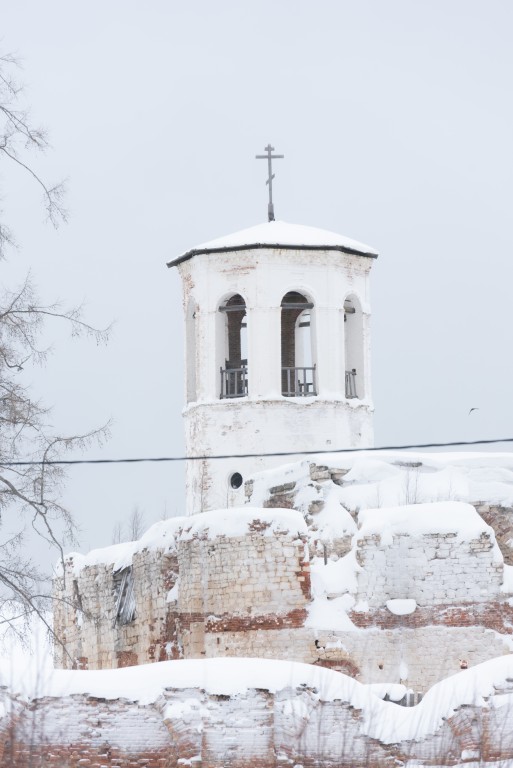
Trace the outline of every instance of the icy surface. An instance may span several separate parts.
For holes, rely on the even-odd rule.
[[[357,241],[329,231],[308,226],[291,224],[283,221],[272,221],[263,223],[229,235],[221,237],[194,247],[192,251],[213,250],[259,244],[265,245],[312,246],[342,247],[368,254],[377,255],[377,253],[372,247]]]

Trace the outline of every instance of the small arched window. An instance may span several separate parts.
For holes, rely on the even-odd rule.
[[[353,295],[344,300],[344,333],[345,355],[345,396],[349,399],[362,399],[365,394],[364,387],[365,383],[364,370],[363,315],[359,301]]]
[[[313,396],[317,394],[316,388],[315,365],[313,357],[312,332],[312,312],[314,305],[302,294],[292,290],[284,296],[281,303],[281,353],[282,375],[282,394],[288,397]]]
[[[242,397],[248,394],[247,326],[246,304],[241,295],[237,294],[227,300],[219,307],[219,311],[224,314],[224,361],[220,368],[220,399]]]

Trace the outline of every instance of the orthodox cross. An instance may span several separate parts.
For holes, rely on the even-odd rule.
[[[273,155],[274,148],[269,144],[265,147],[266,155],[255,155],[256,159],[268,159],[268,178],[265,183],[269,186],[268,221],[275,221],[274,212],[274,208],[272,198],[272,181],[275,176],[272,172],[272,159],[280,159],[284,158],[284,155]]]

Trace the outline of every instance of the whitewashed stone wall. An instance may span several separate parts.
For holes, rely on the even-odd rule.
[[[271,451],[324,449],[373,445],[373,435],[370,366],[370,308],[369,275],[374,258],[327,249],[270,247],[253,250],[243,248],[222,253],[200,253],[178,265],[182,281],[184,314],[189,327],[186,332],[186,391],[191,392],[190,379],[194,380],[194,393],[183,413],[187,456],[258,454],[259,458],[223,459],[186,462],[187,514],[243,503],[243,493],[231,493],[230,476],[237,471],[246,479],[249,474],[283,464],[282,458],[267,455]],[[281,396],[281,300],[288,291],[299,291],[314,304],[311,327],[318,393],[314,398],[290,398]],[[225,366],[224,317],[219,310],[220,303],[234,294],[241,294],[247,307],[248,359],[248,395],[236,401],[220,399],[220,367]],[[358,382],[361,399],[345,399],[345,348],[344,300],[352,296],[361,310],[362,331],[360,340]],[[191,304],[195,307],[194,318],[188,316]]]
[[[494,630],[487,630],[480,626],[454,627],[443,625],[416,628],[379,629],[375,628],[356,631],[314,630],[308,627],[276,630],[256,630],[252,632],[232,632],[208,633],[205,637],[205,656],[209,658],[219,656],[252,656],[260,658],[289,659],[328,667],[355,677],[362,683],[402,683],[415,691],[424,692],[437,682],[460,671],[464,661],[469,667],[511,652],[511,639]]]
[[[312,629],[299,626],[271,629],[260,629],[256,628],[249,632],[244,630],[219,632],[209,631],[205,636],[205,657],[230,656],[241,657],[248,656],[257,658],[297,660],[307,663],[315,663],[319,657],[315,642],[318,633]]]
[[[304,566],[305,556],[305,541],[294,536],[281,533],[273,536],[263,536],[256,530],[243,537],[224,537],[215,540],[195,538],[189,541],[179,542],[178,553],[178,564],[181,575],[178,604],[179,611],[202,612],[219,616],[244,611],[251,605],[251,615],[266,614],[279,614],[295,608],[303,608],[310,597],[308,585],[302,588],[306,576],[299,573]]]
[[[477,539],[461,540],[457,533],[432,533],[419,536],[404,534],[394,535],[392,542],[383,544],[378,534],[358,538],[357,560],[362,569],[357,575],[358,583],[357,600],[368,603],[369,607],[381,607],[390,599],[413,599],[421,606],[444,605],[454,603],[484,602],[501,595],[500,588],[503,581],[503,564],[502,557],[495,546],[493,532],[483,530]]]
[[[336,632],[320,631],[316,633],[318,647],[308,646],[315,659],[307,659],[312,663],[318,663],[348,673],[353,669],[353,673],[361,683],[402,683],[415,691],[424,692],[437,682],[460,671],[464,662],[469,667],[511,652],[511,639],[493,630],[487,630],[480,626],[453,627],[443,625],[421,627],[414,629],[401,627],[396,629],[368,629],[358,632]]]
[[[233,458],[188,462],[186,473],[188,514],[195,514],[203,510],[244,505],[244,486],[234,492],[229,486],[232,473],[239,472],[245,480],[256,472],[281,466],[284,457],[268,455],[271,446],[273,452],[291,451],[291,445],[295,451],[316,449],[321,450],[343,446],[349,449],[374,443],[370,407],[364,402],[355,400],[342,402],[324,399],[320,396],[302,403],[293,398],[274,398],[233,401],[223,400],[206,404],[192,404],[184,411],[186,444],[189,456],[201,456],[210,454],[235,455],[242,453],[263,455],[249,458]],[[207,447],[199,440],[198,435],[207,443]]]
[[[195,657],[208,654],[213,656],[226,654],[226,647],[231,648],[227,655],[259,655],[254,639],[255,630],[275,628],[286,629],[302,626],[306,613],[306,606],[310,600],[310,578],[306,537],[299,537],[296,532],[281,532],[270,536],[263,533],[264,526],[257,519],[244,537],[221,537],[214,540],[206,536],[183,540],[178,542],[178,558],[180,581],[177,609],[181,625],[181,640],[186,658]],[[227,639],[230,634],[238,638],[233,644]]]

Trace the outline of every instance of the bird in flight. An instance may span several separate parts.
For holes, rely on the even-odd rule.
[[[473,407],[471,408],[470,409],[468,415],[469,415],[474,411],[480,409],[477,407]]]

